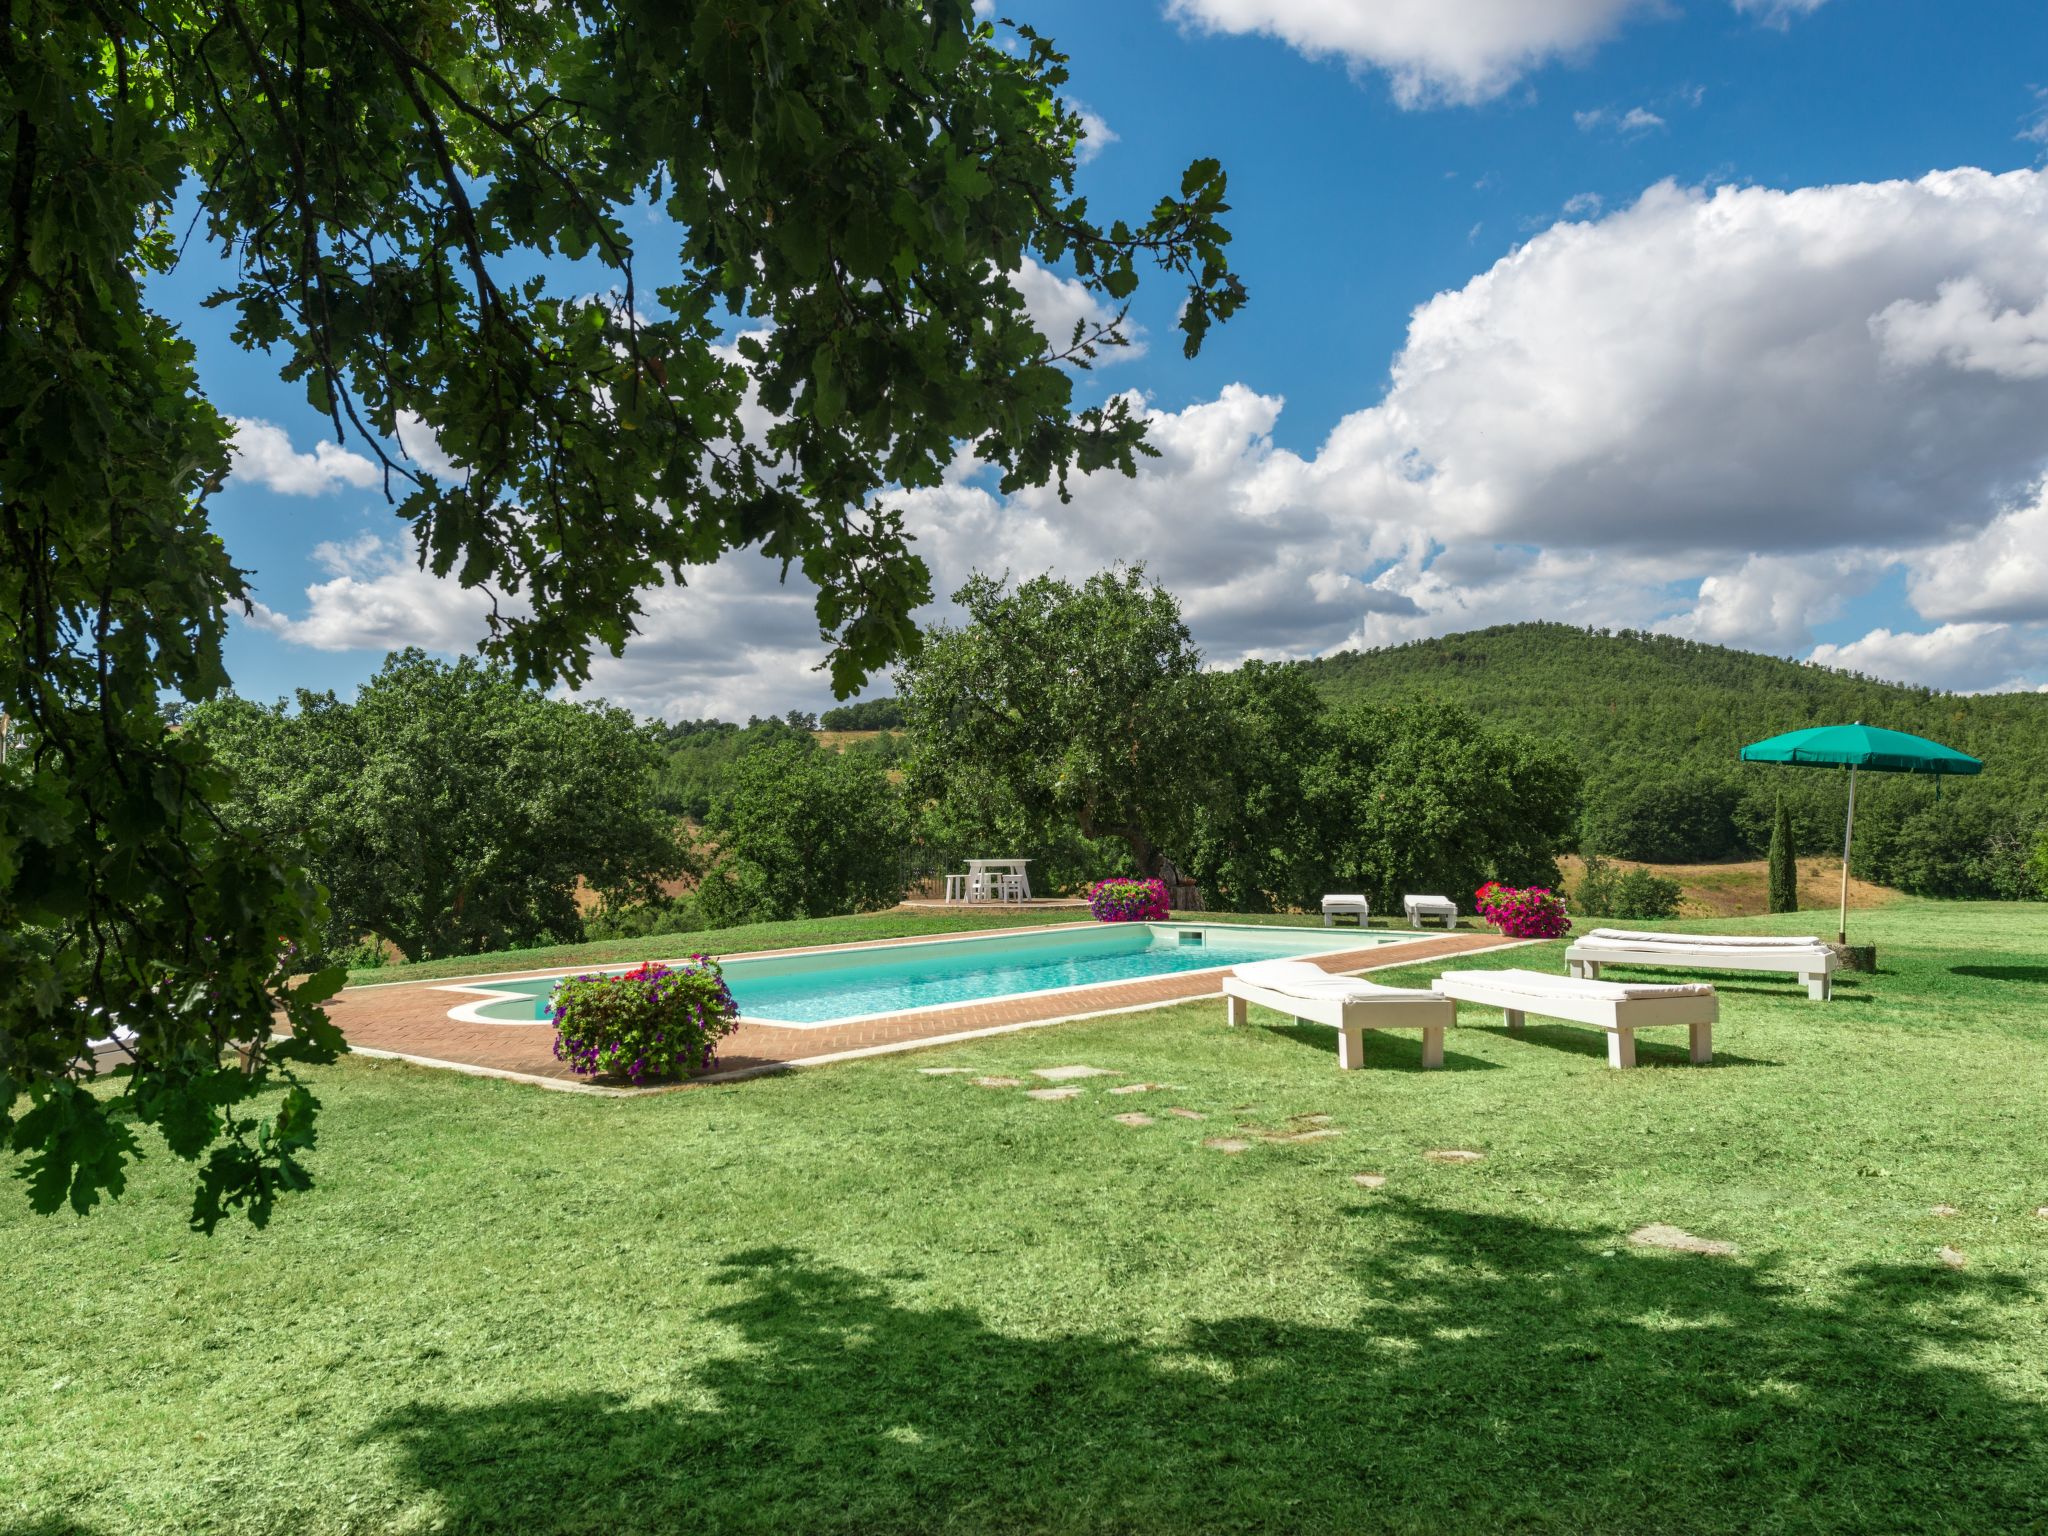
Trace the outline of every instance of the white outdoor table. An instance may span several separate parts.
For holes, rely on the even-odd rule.
[[[1031,894],[1028,879],[1028,866],[1031,859],[968,859],[967,864],[968,873],[967,884],[971,887],[973,875],[993,877],[1012,873],[1024,880],[1024,897],[1029,900]],[[989,879],[984,882],[985,888],[992,887],[995,880]]]

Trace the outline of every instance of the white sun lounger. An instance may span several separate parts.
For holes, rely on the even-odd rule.
[[[1408,894],[1403,897],[1404,914],[1410,926],[1419,929],[1425,921],[1433,918],[1441,921],[1446,928],[1456,929],[1459,915],[1455,902],[1445,896],[1430,894]]]
[[[1322,897],[1321,904],[1324,926],[1329,927],[1335,926],[1335,918],[1340,915],[1350,915],[1355,917],[1360,928],[1366,926],[1369,915],[1369,904],[1367,898],[1360,894],[1327,894]]]
[[[1702,1064],[1711,1062],[1711,1029],[1718,1016],[1718,1000],[1711,984],[1623,984],[1567,977],[1521,969],[1448,971],[1433,981],[1433,989],[1447,999],[1502,1008],[1510,1034],[1521,1033],[1527,1013],[1594,1026],[1608,1033],[1608,1062],[1612,1068],[1630,1068],[1636,1064],[1634,1031],[1640,1027],[1687,1026],[1691,1061]]]
[[[1566,952],[1567,969],[1572,976],[1597,980],[1603,963],[1795,974],[1805,984],[1811,1000],[1830,1000],[1832,974],[1838,963],[1836,955],[1819,938],[1734,935],[1701,935],[1596,929],[1575,942]]]
[[[1422,1032],[1422,1067],[1441,1067],[1443,1056],[1443,1030],[1456,1020],[1456,1004],[1430,991],[1386,987],[1354,977],[1332,975],[1303,960],[1271,960],[1239,965],[1223,982],[1229,1025],[1245,1024],[1250,1003],[1293,1016],[1297,1021],[1327,1025],[1339,1031],[1339,1068],[1349,1070],[1362,1066],[1363,1030],[1379,1028],[1419,1028]]]

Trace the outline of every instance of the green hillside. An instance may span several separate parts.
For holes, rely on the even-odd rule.
[[[1792,804],[1806,852],[1822,852],[1838,838],[1844,785],[1840,773],[1742,766],[1735,756],[1743,743],[1802,726],[1858,720],[1933,737],[1985,760],[1984,775],[1935,786],[1894,776],[1865,777],[1859,785],[1859,873],[1929,894],[2036,895],[2025,868],[2048,801],[2048,694],[1954,695],[1661,635],[1537,623],[1504,626],[1373,651],[1344,653],[1306,664],[1318,687],[1335,702],[1389,702],[1423,692],[1453,700],[1483,716],[1573,748],[1586,773],[1583,829],[1593,851],[1645,859],[1703,859],[1761,852],[1773,799],[1781,791]]]

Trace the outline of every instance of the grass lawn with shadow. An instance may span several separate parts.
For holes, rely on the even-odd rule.
[[[1441,1072],[1420,1072],[1412,1036],[1369,1036],[1364,1071],[1337,1071],[1333,1036],[1258,1010],[1233,1032],[1215,1000],[648,1099],[597,1100],[365,1059],[316,1074],[326,1109],[314,1192],[283,1202],[269,1230],[186,1231],[190,1170],[159,1151],[134,1171],[126,1196],[83,1221],[0,1206],[7,1367],[0,1383],[0,1531],[428,1532],[1989,1531],[2048,1527],[2048,1218],[2048,1024],[2033,990],[1989,971],[2048,966],[2042,907],[1911,903],[1857,916],[1884,972],[1841,976],[1831,1004],[1750,977],[1725,997],[1712,1068],[1685,1064],[1682,1031],[1643,1033],[1643,1069],[1609,1071],[1597,1031],[1538,1025],[1511,1039],[1494,1011],[1464,1006]],[[1054,1102],[973,1082],[1077,1062],[1107,1070]],[[1375,974],[1411,985],[1452,964],[1562,970],[1560,943]],[[1637,1247],[1629,1234],[1657,1222],[1738,1247],[1726,1258]],[[1712,925],[1724,931],[1803,931],[1780,917]]]

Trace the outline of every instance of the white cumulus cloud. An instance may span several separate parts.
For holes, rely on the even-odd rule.
[[[1911,558],[1908,591],[1912,605],[1922,616],[1935,621],[2002,620],[2048,623],[2048,485],[2043,485],[1967,539],[1918,552]]]
[[[234,433],[231,449],[231,479],[253,483],[285,495],[318,495],[342,485],[363,489],[379,483],[378,469],[370,460],[322,438],[309,454],[294,450],[287,430],[264,419],[229,417]]]
[[[1888,357],[1910,368],[1939,362],[1957,369],[1988,374],[2011,381],[2048,379],[2048,297],[2026,307],[1994,293],[1985,279],[1974,275],[1942,283],[1934,300],[1897,300],[1874,318],[1873,327]],[[2027,274],[2013,273],[2003,286],[2009,294],[2014,283],[2031,288]]]
[[[1073,104],[1081,119],[1084,136],[1077,150],[1076,158],[1081,165],[1093,161],[1110,145],[1119,141],[1119,136],[1101,115],[1085,106]]]
[[[2000,690],[2028,686],[2028,676],[2038,676],[2048,651],[2039,634],[1998,623],[1956,623],[1918,633],[1879,628],[1850,643],[1817,645],[1809,659],[1820,665],[1857,671],[1884,679],[1960,691]]]
[[[1752,553],[1933,544],[1987,522],[2015,488],[2033,482],[2048,451],[2048,383],[1899,355],[1873,320],[1901,301],[1928,301],[1946,284],[1973,277],[2006,302],[2033,307],[2048,290],[2048,176],[1959,169],[1918,180],[1789,190],[1723,187],[1710,195],[1665,183],[1599,221],[1558,223],[1457,290],[1440,294],[1416,311],[1384,402],[1343,419],[1316,460],[1362,515],[1427,530],[1442,541],[1483,538],[1618,549]]]
[[[1084,327],[1084,335],[1093,335],[1097,327],[1108,324],[1116,310],[1076,279],[1063,278],[1026,255],[1022,267],[1010,276],[1034,325],[1057,352],[1064,351],[1072,341],[1077,323]],[[1131,344],[1124,347],[1099,348],[1093,366],[1100,367],[1142,356],[1145,350],[1142,328],[1127,320],[1123,328]]]
[[[305,613],[295,618],[258,602],[249,620],[252,626],[295,644],[323,651],[398,649],[411,645],[448,653],[472,650],[485,636],[491,599],[480,590],[465,590],[455,580],[438,578],[418,565],[416,545],[405,532],[389,540],[368,532],[349,540],[321,542],[313,549],[314,560],[330,574],[328,579],[305,588]]]
[[[1581,51],[1607,38],[1629,12],[1648,8],[1645,0],[1168,0],[1166,15],[1188,25],[1217,32],[1265,34],[1312,56],[1340,56],[1356,67],[1383,71],[1389,78],[1396,101],[1405,107],[1476,103],[1499,95],[1530,69],[1557,57]]]
[[[1356,69],[1385,73],[1397,103],[1408,108],[1479,103],[1499,96],[1527,73],[1554,60],[1581,56],[1611,36],[1630,16],[1669,14],[1659,0],[1167,0],[1166,14],[1188,26],[1219,33],[1268,35],[1312,57],[1341,57]],[[1732,0],[1736,10],[1777,28],[1817,8],[1824,0]]]
[[[1176,594],[1212,660],[1300,655],[1531,618],[1665,630],[1785,654],[1811,647],[1815,628],[1894,575],[1918,618],[1813,649],[1814,659],[1914,681],[1971,689],[2048,681],[2048,379],[2033,368],[2024,318],[2048,304],[2048,172],[1959,170],[1903,181],[1790,189],[1653,187],[1630,206],[1547,229],[1466,283],[1419,306],[1385,384],[1361,364],[1358,393],[1377,400],[1341,419],[1311,453],[1275,442],[1285,401],[1238,384],[1175,411],[1138,402],[1159,452],[1130,480],[1110,472],[1076,477],[1070,503],[1043,489],[1000,497],[970,459],[938,487],[899,496],[942,600],[972,569],[1076,576],[1135,557]],[[826,702],[808,589],[746,553],[651,601],[649,620],[621,663],[598,662],[599,690],[646,711],[742,713]],[[421,643],[462,630],[476,611],[422,589],[403,549],[336,550],[334,579],[311,589],[305,617],[262,621],[301,643]],[[1045,272],[1040,299],[1065,291]]]

